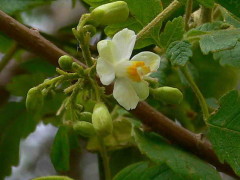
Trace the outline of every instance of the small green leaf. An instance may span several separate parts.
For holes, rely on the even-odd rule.
[[[237,42],[240,38],[240,29],[234,29],[230,30],[222,30],[216,31],[206,35],[203,35],[199,41],[201,50],[202,50],[203,54],[208,54],[209,52],[213,52],[220,51],[232,48],[236,45]]]
[[[46,177],[42,177],[31,179],[34,180],[74,180],[66,176],[44,176]]]
[[[214,4],[214,0],[197,0],[200,4],[208,8],[213,8]]]
[[[167,48],[172,42],[181,40],[183,38],[184,30],[184,22],[182,17],[181,16],[177,18],[175,18],[171,21],[168,21],[164,29],[164,32],[160,34],[160,43],[162,47]]]
[[[172,65],[175,66],[185,66],[185,64],[189,61],[190,57],[192,57],[193,54],[191,48],[191,44],[189,42],[185,41],[176,41],[172,43],[171,43],[168,48],[166,54],[167,58],[170,59]]]
[[[56,135],[52,146],[51,155],[51,160],[54,166],[57,171],[65,171],[69,170],[69,165],[70,147],[68,133],[68,127],[64,126],[60,126]]]
[[[209,128],[208,136],[210,140],[217,155],[222,162],[226,162],[230,164],[230,165],[236,173],[236,174],[240,175],[240,141],[239,143],[240,135],[240,100],[240,96],[239,91],[233,90],[223,96],[220,100],[220,107],[218,111],[210,117],[207,123]]]
[[[231,49],[229,49],[222,51],[217,52],[213,54],[214,59],[219,59],[220,64],[223,66],[227,65],[230,66],[239,68],[240,66],[240,42],[238,41],[236,45],[236,46]]]
[[[221,179],[217,171],[211,166],[205,162],[190,154],[169,144],[158,135],[154,134],[145,133],[136,128],[135,127],[134,134],[135,140],[141,152],[146,155],[149,159],[158,164],[165,163],[172,171],[181,176],[187,179],[190,179],[219,180]]]
[[[131,165],[125,168],[117,174],[114,178],[114,180],[136,180],[134,179],[143,180],[152,180],[167,179],[171,179],[184,180],[184,178],[172,171],[169,167],[164,164],[155,166],[150,166],[148,162],[140,162]]]

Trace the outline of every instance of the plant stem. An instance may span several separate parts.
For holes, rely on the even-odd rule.
[[[90,38],[90,34],[91,33],[87,32],[85,34],[83,30],[80,30],[80,46],[82,50],[82,53],[86,63],[89,66],[87,67],[91,67],[93,64],[93,60],[91,56],[90,48],[89,47]]]
[[[69,73],[66,75],[61,75],[52,79],[48,80],[49,81],[44,82],[36,87],[40,88],[38,89],[42,89],[45,88],[45,87],[56,83],[63,80],[74,79],[80,78],[78,77],[80,76],[76,73]]]
[[[104,171],[105,180],[111,180],[111,173],[109,163],[109,158],[107,152],[106,147],[102,138],[103,137],[99,137],[98,139],[100,146],[100,153],[103,161],[103,165]]]
[[[193,0],[187,0],[185,11],[185,30],[188,31],[189,29],[189,21],[191,16],[192,10]]]
[[[175,0],[166,8],[157,16],[146,26],[137,34],[137,40],[139,39],[150,31],[150,29],[157,25],[158,23],[162,21],[167,17],[173,12],[181,6],[181,3],[176,0]]]
[[[202,6],[201,7],[200,21],[200,25],[208,22],[212,22],[212,12],[213,12],[212,8],[209,8]]]
[[[14,43],[3,57],[0,62],[0,73],[12,58],[15,53],[18,49],[18,44],[16,43]]]
[[[188,68],[186,66],[181,69],[190,86],[195,94],[199,102],[200,106],[202,110],[203,116],[204,121],[206,122],[209,117],[208,105],[207,104],[204,97],[203,96],[197,85],[194,81],[194,80],[189,72]]]

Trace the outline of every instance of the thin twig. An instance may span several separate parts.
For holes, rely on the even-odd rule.
[[[185,11],[185,30],[188,31],[189,29],[189,22],[192,12],[193,0],[187,0]]]
[[[204,97],[203,96],[200,90],[193,79],[188,69],[188,67],[183,67],[181,70],[187,80],[187,81],[195,94],[199,102],[200,106],[202,110],[203,116],[204,121],[206,122],[209,117],[208,105],[207,104]]]

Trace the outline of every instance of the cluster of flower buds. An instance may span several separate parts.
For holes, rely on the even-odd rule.
[[[101,102],[95,104],[92,115],[90,112],[84,112],[80,113],[80,117],[78,121],[75,121],[73,125],[73,129],[80,135],[86,137],[91,137],[95,135],[99,135],[101,137],[105,137],[111,134],[113,129],[113,125],[111,116],[105,104]]]

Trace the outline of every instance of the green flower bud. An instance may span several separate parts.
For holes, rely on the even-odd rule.
[[[73,61],[73,58],[67,55],[63,55],[65,56],[61,56],[58,61],[59,65],[61,68],[62,69],[67,71],[71,70]]]
[[[129,9],[127,3],[123,1],[117,1],[115,2],[114,2],[102,5],[96,8],[91,12],[90,17],[90,21],[92,20],[95,25],[108,25],[112,24],[126,21],[128,17],[129,13]]]
[[[97,103],[94,107],[92,116],[92,120],[93,126],[97,134],[98,134],[103,137],[108,135],[112,133],[113,128],[113,124],[112,119],[107,107],[106,107],[104,103]]]
[[[82,121],[91,122],[92,120],[92,113],[88,112],[83,112],[81,113],[80,114],[80,119],[78,120]]]
[[[164,86],[166,87],[162,87],[155,89],[154,88],[151,92],[154,98],[158,100],[160,100],[169,104],[178,104],[182,101],[183,97],[183,95],[182,93],[179,89],[171,87]]]
[[[27,110],[32,111],[40,110],[42,108],[44,99],[43,100],[43,96],[41,92],[37,87],[32,87],[34,88],[31,88],[28,92],[26,100],[26,106]]]
[[[74,129],[76,133],[80,134],[81,136],[88,137],[94,136],[96,134],[95,131],[95,130],[92,124],[88,122],[83,121],[79,121],[73,124],[73,129]]]
[[[73,62],[72,65],[72,71],[73,71],[82,75],[84,74],[84,70],[83,67],[78,64],[79,63]]]

